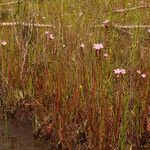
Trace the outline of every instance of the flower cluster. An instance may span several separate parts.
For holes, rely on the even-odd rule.
[[[122,75],[126,74],[126,70],[125,69],[121,69],[117,68],[118,69],[114,69],[114,73],[118,75],[122,74]]]
[[[96,43],[98,44],[94,44],[93,48],[98,51],[103,48],[104,48],[103,44],[101,43]]]
[[[83,43],[79,46],[82,48],[86,47],[85,46]]]
[[[45,33],[48,38],[52,40],[55,38],[53,34],[49,33],[49,31],[46,31]]]
[[[1,44],[3,46],[7,45],[7,42],[6,41],[2,41]]]
[[[140,76],[141,75],[142,78],[146,78],[146,74],[141,72],[140,70],[137,70],[137,72]]]
[[[142,78],[146,78],[146,74],[144,73],[142,74],[141,75]]]
[[[104,53],[103,55],[106,59],[109,55],[108,53]]]

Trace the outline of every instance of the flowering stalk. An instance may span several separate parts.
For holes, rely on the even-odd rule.
[[[116,140],[118,141],[120,136],[120,142],[121,146],[124,145],[124,140],[123,140],[125,128],[125,124],[124,121],[125,117],[123,116],[126,114],[125,110],[124,109],[124,105],[126,108],[126,104],[123,103],[124,89],[124,87],[123,78],[126,73],[126,70],[121,68],[116,68],[118,69],[114,69],[114,74],[115,74],[117,78],[116,79],[116,93],[115,97],[116,101],[114,103],[114,111],[115,119],[114,124],[116,125],[114,130],[114,134],[118,137],[115,138],[117,138]],[[123,112],[125,114],[123,115]]]

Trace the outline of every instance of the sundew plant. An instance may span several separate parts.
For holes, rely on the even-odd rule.
[[[49,143],[50,149],[75,150],[129,150],[149,148],[150,140],[150,72],[150,0],[0,0],[0,103],[1,117],[6,123],[8,118],[14,119],[24,120],[24,122],[32,122],[33,134],[36,139]]]

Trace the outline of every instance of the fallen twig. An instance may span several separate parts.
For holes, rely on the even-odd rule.
[[[56,26],[52,25],[46,24],[32,23],[34,24],[30,23],[26,23],[22,22],[21,23],[13,22],[4,23],[6,22],[2,23],[0,23],[0,27],[3,26],[26,26],[31,27],[29,26],[34,27],[32,26],[42,28],[43,27],[47,28],[47,27],[51,28]],[[128,29],[141,28],[146,29],[150,28],[150,25],[120,25],[114,24],[116,25],[111,25],[111,27],[113,27],[123,29]],[[95,25],[94,27],[98,28],[99,27],[106,27],[102,24],[100,25]],[[67,27],[71,27],[74,25],[68,25],[70,26],[65,26]]]
[[[113,27],[120,29],[136,29],[140,28],[145,29],[149,29],[150,27],[150,25],[119,25],[115,24],[110,26]],[[94,27],[104,27],[104,25],[97,25]]]
[[[113,11],[112,13],[123,13],[129,11],[140,9],[146,8],[150,8],[150,5],[146,4],[148,5],[143,5],[129,8],[121,9]]]
[[[53,25],[45,24],[32,23],[28,23],[20,22],[22,23],[16,22],[7,22],[9,23],[3,22],[5,23],[0,23],[0,26],[26,26],[31,27],[29,26],[42,27],[55,27]]]
[[[123,25],[125,26],[119,25],[114,25],[114,27],[125,29],[130,29],[141,28],[146,29],[150,28],[150,25]]]
[[[18,1],[20,0],[16,1],[4,3],[1,3],[0,6],[11,5],[23,2],[23,0]]]

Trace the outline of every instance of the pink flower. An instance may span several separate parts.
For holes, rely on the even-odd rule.
[[[107,24],[111,21],[108,20],[106,20],[102,22],[104,23],[102,24]]]
[[[144,73],[142,74],[141,75],[142,78],[146,78],[146,74]]]
[[[120,69],[121,74],[126,74],[126,70],[124,69]]]
[[[2,41],[1,43],[3,46],[7,45],[7,42],[6,41]]]
[[[121,74],[123,75],[126,74],[126,70],[125,69],[121,69],[117,68],[118,69],[114,69],[114,73],[118,75]]]
[[[49,37],[52,41],[54,38],[55,38],[53,34],[50,34]]]
[[[83,48],[86,46],[83,44],[81,44],[80,47]]]
[[[49,31],[45,31],[46,36],[52,40],[55,38],[54,35],[49,33]]]
[[[103,45],[102,43],[96,43],[98,44],[94,44],[93,48],[97,50],[99,50],[105,47]]]
[[[115,75],[116,74],[120,74],[121,73],[119,68],[115,69],[114,70]]]
[[[139,70],[135,71],[139,74],[141,74],[141,71]]]
[[[103,55],[104,57],[108,57],[109,56],[108,53],[104,53]]]
[[[48,35],[49,33],[49,31],[45,31],[45,34]]]

